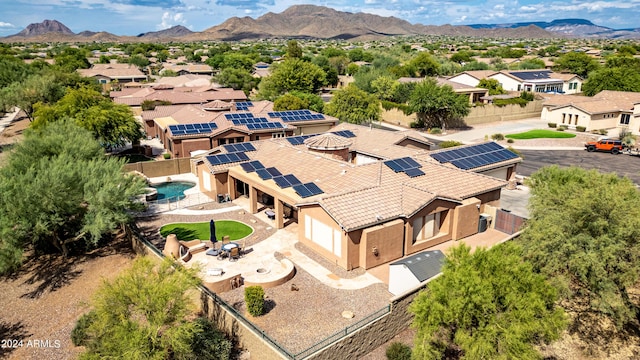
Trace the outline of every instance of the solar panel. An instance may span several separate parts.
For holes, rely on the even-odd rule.
[[[261,179],[266,180],[271,179],[275,177],[283,175],[274,167],[270,167],[272,168],[261,169],[257,169],[256,172]]]
[[[301,136],[290,137],[286,137],[287,141],[293,145],[298,145],[303,144],[304,140],[310,137],[315,136],[313,135],[299,135]]]
[[[273,179],[280,188],[287,188],[292,186],[295,185],[301,184],[301,183],[295,176],[291,174],[286,174],[288,175],[282,175],[273,177]]]
[[[426,174],[423,171],[418,168],[412,168],[414,169],[409,169],[405,171],[405,174],[412,178]]]
[[[308,183],[293,185],[294,190],[300,197],[304,198],[324,193],[315,183],[311,182]]]
[[[229,153],[238,152],[255,151],[256,149],[253,145],[253,144],[246,142],[242,143],[239,143],[223,145],[223,146]]]
[[[169,129],[174,136],[179,135],[192,135],[197,134],[210,133],[212,130],[217,128],[217,125],[214,123],[196,123],[194,124],[179,124],[169,125]]]
[[[258,169],[264,169],[264,165],[259,161],[256,160],[252,161],[240,164],[244,171],[248,173],[254,172]]]
[[[459,149],[455,149],[430,155],[435,159],[442,163],[448,162],[461,169],[468,170],[516,158],[519,156],[500,145],[494,142],[487,142],[489,143],[480,144]]]
[[[357,136],[350,130],[342,130],[340,131],[334,132],[334,134],[347,138],[352,138]]]
[[[390,168],[395,172],[401,172],[403,167],[394,160],[389,160],[384,162],[384,164]]]
[[[249,160],[248,156],[244,153],[240,152],[236,152],[238,153],[223,154],[208,156],[206,157],[211,165],[218,165],[232,163],[245,161]]]

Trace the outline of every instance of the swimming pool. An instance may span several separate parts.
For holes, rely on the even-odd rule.
[[[192,182],[182,181],[174,181],[170,182],[158,183],[151,186],[157,190],[157,200],[162,200],[171,202],[180,200],[186,198],[184,191],[191,188],[195,186],[196,184]]]

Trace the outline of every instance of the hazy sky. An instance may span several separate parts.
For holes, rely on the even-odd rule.
[[[268,12],[280,13],[290,6],[298,4],[312,4],[330,7],[341,11],[370,13],[385,16],[394,16],[408,21],[427,25],[491,23],[504,23],[528,21],[548,21],[564,18],[582,18],[590,20],[595,24],[619,29],[640,27],[640,0],[552,0],[548,1],[538,0],[330,0],[326,1],[268,0],[0,0],[0,36],[15,34],[31,23],[37,23],[47,19],[60,21],[76,33],[86,30],[95,31],[106,31],[118,35],[136,35],[144,32],[161,30],[180,24],[194,31],[201,31],[218,24],[233,16],[248,16],[256,18]]]

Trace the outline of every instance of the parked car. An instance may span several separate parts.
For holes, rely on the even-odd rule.
[[[602,139],[597,141],[593,141],[585,143],[585,147],[589,152],[598,151],[610,152],[613,154],[618,154],[623,151],[624,147],[625,147],[621,140],[607,139]]]

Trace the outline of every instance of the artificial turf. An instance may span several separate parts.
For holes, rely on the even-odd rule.
[[[196,239],[203,240],[209,240],[210,234],[210,222],[200,222],[198,223],[174,223],[165,225],[161,227],[160,232],[163,237],[173,233],[181,240],[192,240]],[[240,222],[232,220],[219,220],[215,222],[216,237],[219,241],[224,236],[229,236],[230,240],[236,240],[244,238],[253,232],[252,228]]]
[[[504,136],[507,138],[522,140],[528,139],[545,138],[572,138],[577,135],[560,131],[548,130],[538,129],[540,130],[532,130],[525,132],[515,134],[511,134]]]

